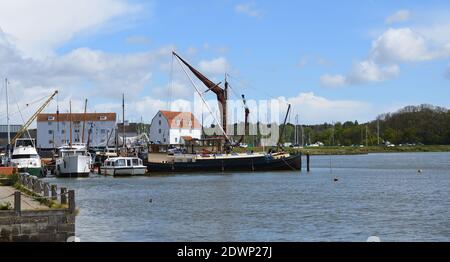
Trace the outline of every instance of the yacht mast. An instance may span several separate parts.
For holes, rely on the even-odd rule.
[[[9,79],[5,78],[5,82],[6,96],[6,102],[7,120],[7,124],[8,142],[8,158],[12,157],[11,156],[11,143],[10,126],[9,109],[9,104],[8,87],[8,80]]]
[[[70,136],[69,140],[70,139],[69,145],[71,148],[72,144],[72,116],[71,103],[71,99],[69,102],[69,110],[70,120],[69,118],[70,122],[69,120],[70,130]]]
[[[123,131],[122,129],[123,135],[123,145],[122,145],[124,149],[126,147],[125,136],[125,108],[124,95],[123,93],[122,100],[122,122],[123,126],[122,127]]]
[[[84,113],[83,120],[82,135],[82,143],[85,143],[85,127],[86,121],[87,107],[88,99],[85,99],[85,104]]]

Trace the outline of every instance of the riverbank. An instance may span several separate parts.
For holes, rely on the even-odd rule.
[[[286,147],[285,150],[291,153],[296,153],[301,152],[302,154],[321,155],[353,155],[375,153],[386,153],[421,152],[450,152],[450,145],[421,145],[417,146],[399,146],[391,147],[379,146],[357,147],[348,146],[336,147],[327,147],[329,146],[316,147],[296,148]],[[252,150],[255,152],[263,151],[263,147],[254,147]],[[234,152],[245,152],[249,150],[244,148],[237,148]]]

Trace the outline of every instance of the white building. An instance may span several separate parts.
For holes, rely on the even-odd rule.
[[[37,117],[37,147],[43,149],[50,149],[59,147],[70,142],[70,124],[72,121],[72,143],[88,143],[88,136],[89,138],[89,145],[94,147],[97,146],[104,145],[116,125],[116,113],[71,113],[61,113],[59,114],[39,114]],[[83,123],[85,123],[84,138],[84,142],[83,139]],[[89,131],[91,131],[89,136]]]
[[[154,143],[169,144],[182,144],[184,139],[201,139],[202,132],[200,124],[193,114],[189,112],[179,112],[163,111],[159,111],[152,120],[150,128],[150,141]]]

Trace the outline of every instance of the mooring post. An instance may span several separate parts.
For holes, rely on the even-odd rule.
[[[303,153],[299,152],[300,158],[300,172],[302,172],[302,154]]]
[[[44,197],[48,197],[49,195],[50,187],[48,182],[45,182],[43,185],[44,194],[43,192]]]
[[[57,186],[55,185],[51,185],[51,192],[52,200],[57,200]]]
[[[307,172],[310,172],[310,155],[311,154],[307,153]]]
[[[62,187],[60,190],[61,200],[61,204],[67,204],[67,188]]]
[[[14,194],[14,210],[16,214],[20,214],[21,210],[21,192],[19,191],[15,191]]]
[[[74,190],[70,190],[68,191],[69,203],[69,209],[70,213],[74,213],[75,211],[75,192]]]

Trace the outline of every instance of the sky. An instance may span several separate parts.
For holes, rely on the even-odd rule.
[[[373,1],[274,1],[238,0],[192,1],[170,0],[161,1],[119,0],[0,0],[0,77],[9,79],[11,123],[23,123],[54,90],[59,90],[59,96],[44,112],[55,112],[58,105],[61,112],[67,112],[71,100],[73,112],[82,112],[84,100],[88,98],[88,110],[92,112],[121,112],[121,95],[126,94],[126,120],[150,122],[157,110],[195,110],[187,106],[195,97],[193,87],[177,62],[170,54],[174,50],[215,82],[222,82],[227,72],[232,89],[230,98],[235,99],[242,93],[257,104],[262,100],[275,99],[281,102],[281,112],[288,103],[292,105],[293,115],[298,114],[300,123],[314,124],[349,120],[363,122],[375,119],[380,114],[395,111],[407,105],[431,104],[450,108],[450,1]],[[1,83],[0,124],[6,123],[5,84]],[[215,95],[207,93],[204,98],[214,101]],[[204,92],[205,87],[195,82]]]

